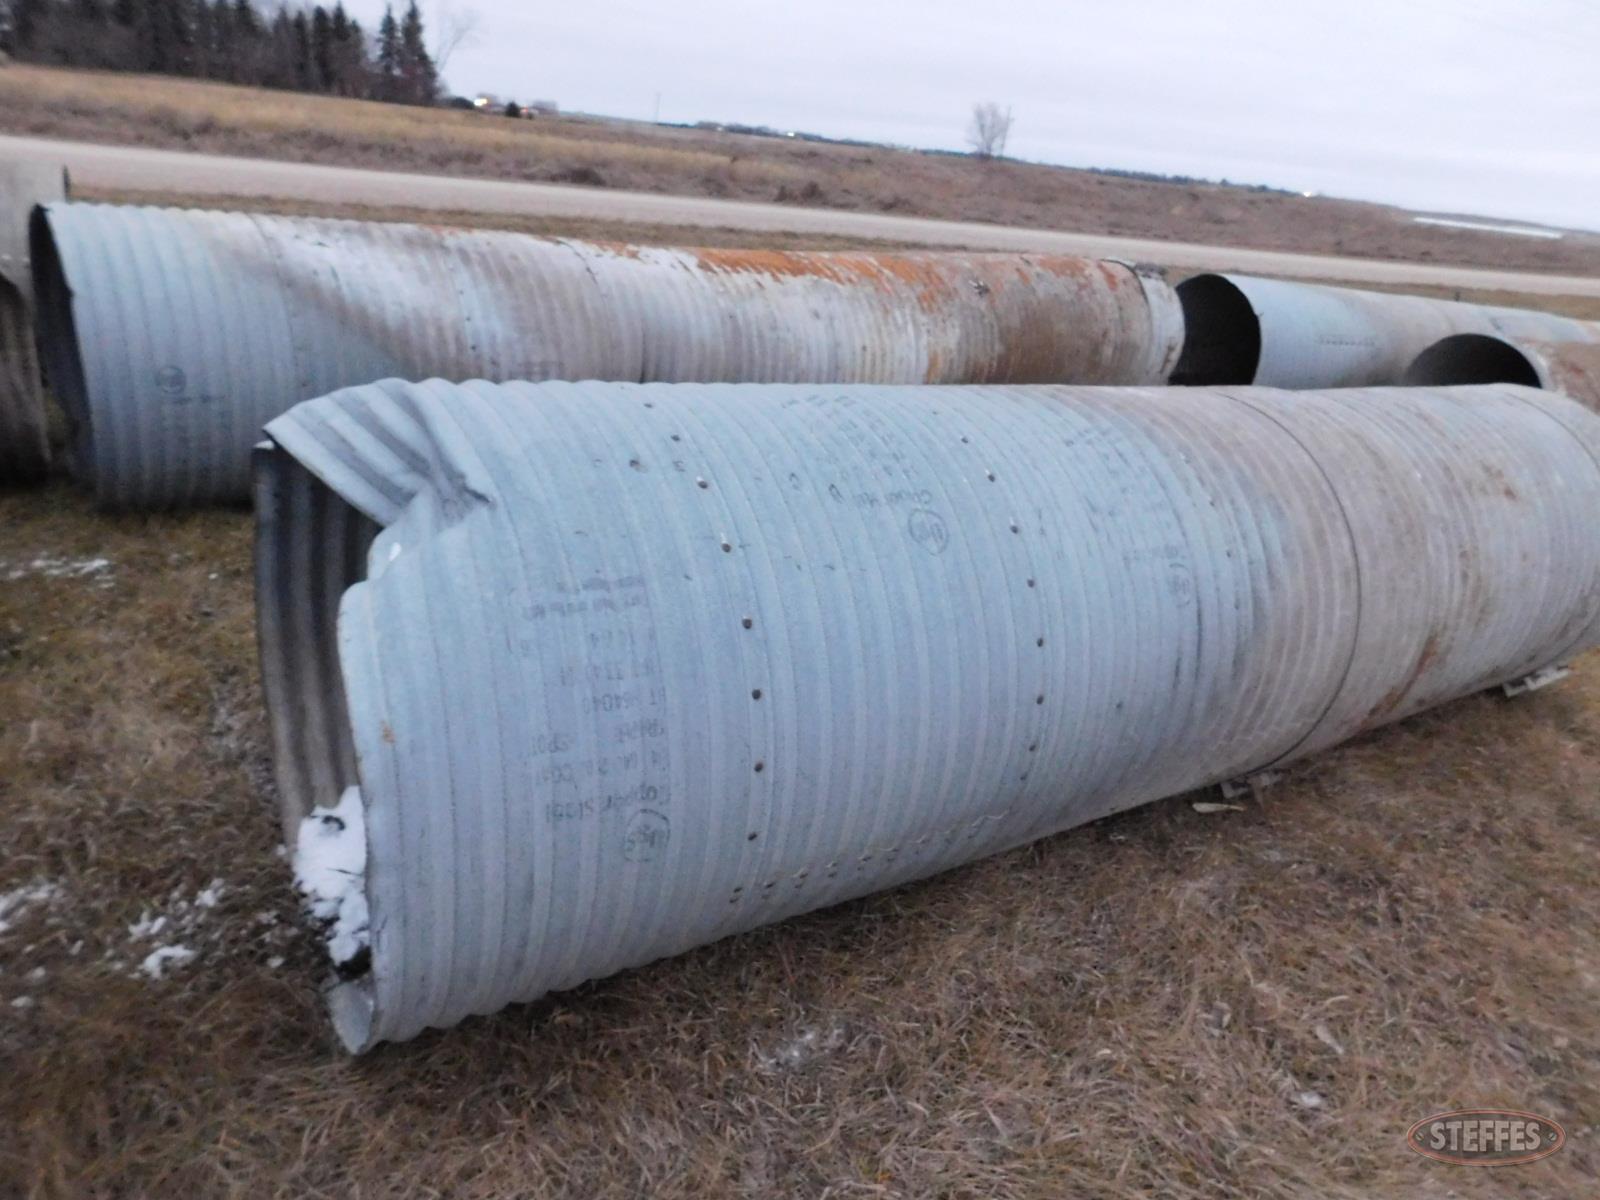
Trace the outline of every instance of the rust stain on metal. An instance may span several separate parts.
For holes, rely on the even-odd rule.
[[[1367,723],[1381,720],[1395,712],[1406,699],[1421,678],[1438,658],[1441,650],[1441,632],[1436,630],[1429,634],[1412,668],[1400,682],[1382,697],[1367,714]]]

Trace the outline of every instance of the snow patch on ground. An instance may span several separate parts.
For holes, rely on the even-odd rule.
[[[140,961],[130,969],[125,962],[117,969],[127,969],[130,974],[156,980],[165,979],[168,967],[182,967],[200,954],[191,944],[205,941],[216,942],[221,936],[221,930],[202,928],[212,910],[217,907],[227,887],[223,879],[214,879],[189,900],[181,889],[173,889],[164,903],[143,909],[139,918],[127,926],[128,940],[149,942],[163,936],[170,941],[143,955]],[[106,957],[116,959],[112,951]]]
[[[138,969],[139,973],[153,980],[161,980],[168,965],[176,967],[186,965],[196,957],[196,952],[185,946],[176,944],[158,947],[144,958]]]
[[[84,578],[102,575],[113,567],[111,560],[99,557],[78,559],[49,555],[42,555],[29,560],[0,560],[0,577],[10,583],[34,576],[54,579],[63,578]]]
[[[57,884],[47,881],[41,881],[0,894],[0,934],[4,933],[31,907],[52,903],[61,896],[61,888]]]
[[[335,808],[316,808],[300,822],[294,853],[295,883],[305,899],[306,912],[325,930],[329,956],[337,969],[358,974],[364,967],[370,940],[369,917],[365,888],[366,848],[363,801],[359,787],[351,786],[345,790]]]
[[[804,1067],[817,1058],[834,1052],[844,1044],[846,1036],[844,1028],[836,1025],[828,1028],[806,1027],[778,1043],[767,1052],[757,1048],[756,1059],[765,1071],[793,1071]]]

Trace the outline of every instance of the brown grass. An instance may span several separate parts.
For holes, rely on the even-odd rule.
[[[1600,273],[1600,234],[1544,241],[1414,224],[1407,214],[1383,205],[1267,192],[1234,186],[1148,182],[1016,161],[985,164],[966,158],[873,147],[842,146],[568,117],[523,121],[444,109],[420,109],[168,78],[16,66],[0,69],[0,131],[314,162],[538,181],[595,183],[625,189],[767,201],[794,199],[809,205],[1268,249],[1573,273]]]
[[[823,250],[916,248],[919,244],[844,236],[706,226],[691,227],[516,213],[369,205],[360,203],[330,203],[271,197],[241,197],[223,194],[73,187],[74,199],[104,203],[261,212],[291,216],[311,216],[352,220],[399,222],[509,231],[539,236],[622,242],[637,245]],[[960,249],[939,244],[941,250]]]
[[[786,923],[352,1062],[335,1048],[317,998],[318,951],[298,926],[277,832],[253,641],[249,517],[241,511],[106,517],[60,481],[43,491],[0,493],[0,895],[47,881],[58,895],[9,914],[0,938],[0,1196],[482,1197],[531,1196],[1237,1197],[1572,1196],[1594,1192],[1600,1119],[1600,888],[1600,655],[1563,684],[1514,702],[1475,696],[1315,759],[1241,812],[1202,816],[1178,797],[922,883]],[[1554,1160],[1482,1172],[1423,1161],[1400,1144],[1405,1127],[1428,1113],[1466,1104],[1522,1107],[1563,1120],[1572,1141]],[[136,975],[150,949],[175,939],[198,954],[159,982]],[[52,578],[26,567],[41,556],[112,563],[104,572]],[[163,915],[171,925],[152,940],[128,927]],[[193,904],[215,878],[224,882],[214,909]]]

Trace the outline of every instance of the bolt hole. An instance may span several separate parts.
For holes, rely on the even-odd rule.
[[[1036,588],[1036,580],[1032,578],[1026,579],[1026,584],[1028,588]]]
[[[747,616],[742,619],[741,624],[744,629],[749,630],[753,628],[753,619]]]
[[[760,773],[764,771],[764,762],[759,760],[754,763],[754,770],[756,773]]]
[[[1010,523],[1010,530],[1015,534],[1020,533],[1020,526],[1015,522]]]
[[[703,478],[696,478],[696,484],[698,488],[705,489],[709,488],[709,482]]]
[[[1036,705],[1043,705],[1045,701],[1045,697],[1043,694],[1039,694],[1036,698]]]
[[[762,689],[756,688],[758,689],[753,689],[751,694],[752,700],[758,701],[762,699],[763,694]]]
[[[681,442],[681,436],[675,433],[670,435],[670,439],[675,442]]]
[[[992,471],[987,471],[986,474],[987,479],[991,482],[996,481],[996,474]]]
[[[628,466],[637,471],[641,471],[644,469],[641,460],[637,458],[630,459]]]
[[[758,839],[758,832],[750,832],[747,836],[747,840],[752,842]]]
[[[730,542],[724,541],[721,544],[722,551],[726,553],[731,553],[733,548]]]
[[[1031,753],[1036,752],[1038,748],[1038,743],[1033,743],[1028,746],[1028,751]]]
[[[1036,646],[1042,648],[1045,643],[1045,639],[1042,637],[1038,637],[1036,640]]]

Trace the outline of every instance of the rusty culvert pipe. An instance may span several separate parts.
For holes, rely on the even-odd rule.
[[[1171,378],[1174,384],[1201,386],[1248,384],[1293,388],[1333,388],[1399,384],[1416,357],[1441,339],[1459,334],[1554,343],[1600,343],[1600,325],[1548,313],[1234,275],[1202,274],[1177,285],[1186,328],[1185,347]]]
[[[1477,334],[1461,334],[1442,339],[1419,355],[1405,373],[1404,382],[1413,387],[1509,382],[1560,392],[1600,412],[1600,343],[1554,343],[1493,337]]]
[[[62,167],[34,163],[0,162],[0,483],[37,480],[46,473],[50,460],[47,406],[35,347],[33,293],[28,245],[28,217],[36,205],[62,200],[66,190],[66,177]]]
[[[441,227],[130,207],[67,205],[45,209],[33,226],[45,345],[71,425],[73,467],[106,506],[160,506],[241,498],[247,494],[249,450],[263,424],[299,400],[383,377],[667,381],[942,383],[1163,383],[1182,344],[1181,314],[1174,293],[1160,278],[1122,264],[1048,255],[935,253],[819,253],[635,248]]]
[[[1560,395],[1516,387],[1280,392],[1270,390],[430,383],[385,382],[309,401],[270,423],[257,465],[257,579],[262,663],[286,833],[343,972],[329,992],[338,1036],[356,1052],[947,868],[1158,797],[1272,768],[1473,690],[1533,676],[1600,641],[1600,418]]]

